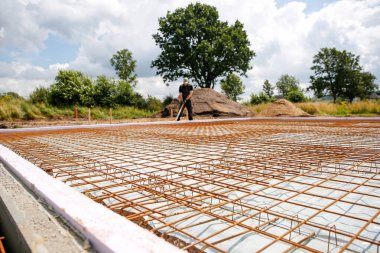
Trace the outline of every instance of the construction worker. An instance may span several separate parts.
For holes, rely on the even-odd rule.
[[[181,84],[179,88],[179,93],[178,98],[181,103],[180,106],[181,108],[182,102],[183,104],[184,102],[188,112],[188,118],[189,120],[193,120],[192,115],[192,110],[191,97],[193,93],[193,86],[189,84],[189,83],[188,79],[184,78],[182,86]],[[180,119],[180,114],[177,120],[178,122]]]

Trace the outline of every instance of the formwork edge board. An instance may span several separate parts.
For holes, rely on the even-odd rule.
[[[9,149],[0,144],[0,159],[12,173],[14,173],[25,185],[39,197],[45,200],[53,209],[57,213],[85,236],[90,241],[93,248],[100,252],[184,252],[148,231],[90,199],[66,185],[62,182],[51,177],[42,170],[30,162],[24,159]]]

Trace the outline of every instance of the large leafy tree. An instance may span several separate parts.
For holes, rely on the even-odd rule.
[[[313,57],[313,65],[310,69],[314,71],[314,75],[310,77],[311,83],[308,89],[313,90],[317,97],[321,97],[327,95],[332,95],[334,102],[339,98],[343,98],[352,101],[355,97],[366,98],[370,96],[375,91],[376,85],[373,83],[375,78],[371,73],[362,71],[362,68],[359,63],[360,57],[346,51],[347,50],[340,51],[335,48],[323,48]]]
[[[108,107],[112,108],[116,106],[117,102],[117,84],[114,79],[109,79],[105,76],[103,75],[99,75],[95,81],[93,98],[95,102],[95,104],[104,107]]]
[[[361,75],[360,83],[358,89],[358,96],[360,99],[364,99],[368,98],[377,91],[378,87],[374,82],[376,78],[374,75],[369,72],[362,72]]]
[[[92,96],[93,94],[93,84],[91,79],[80,72],[71,70],[60,70],[55,78],[55,83],[51,87],[51,100],[52,104],[59,105],[72,105],[76,104],[89,106],[93,104]]]
[[[293,76],[286,74],[283,75],[282,74],[276,83],[276,87],[280,95],[286,98],[290,92],[296,90],[300,90],[299,83],[299,81]]]
[[[231,25],[226,22],[220,21],[218,12],[216,8],[206,4],[197,3],[188,5],[186,8],[179,8],[172,12],[168,12],[166,16],[159,19],[159,26],[158,33],[153,35],[155,42],[163,52],[152,62],[152,67],[157,67],[157,74],[161,75],[165,82],[177,80],[178,78],[185,77],[190,79],[197,85],[203,88],[214,88],[217,81],[234,72],[244,76],[251,67],[249,62],[256,55],[250,48],[250,43],[246,32],[243,28],[243,24],[238,21]]]
[[[123,49],[118,51],[114,54],[110,60],[111,65],[114,67],[119,78],[129,83],[133,86],[135,86],[137,82],[137,76],[135,73],[136,62],[133,58],[132,53],[127,49]]]
[[[137,105],[140,107],[142,107],[140,102],[144,100],[139,93],[134,92],[133,88],[129,82],[122,80],[120,80],[117,85],[116,89],[117,97],[116,95],[116,100],[118,104],[131,106],[132,105]]]
[[[267,79],[266,81],[265,79],[263,86],[263,92],[270,98],[272,98],[274,94],[274,88]]]
[[[232,73],[227,76],[226,79],[221,81],[221,88],[223,91],[231,100],[236,101],[238,100],[240,95],[244,93],[245,87],[238,75]]]

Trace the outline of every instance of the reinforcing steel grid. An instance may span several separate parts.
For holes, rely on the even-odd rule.
[[[356,252],[380,252],[380,120],[290,120],[256,120],[232,120],[183,124],[126,125],[95,128],[9,132],[0,133],[0,142],[36,165],[55,178],[62,181],[94,200],[183,249],[193,252]]]

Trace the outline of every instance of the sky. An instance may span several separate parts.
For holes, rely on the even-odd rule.
[[[161,53],[152,36],[158,30],[158,19],[168,12],[195,2],[187,0],[10,0],[0,0],[0,93],[14,91],[26,97],[37,87],[46,87],[54,83],[54,78],[60,69],[77,70],[94,78],[99,75],[117,77],[109,61],[114,53],[125,48],[131,51],[137,63],[138,82],[136,90],[146,96],[151,95],[162,98],[168,95],[176,95],[182,79],[173,82],[167,87],[160,76],[156,75],[156,69],[151,68],[151,62]],[[294,76],[299,80],[301,87],[306,88],[309,84],[309,78],[313,73],[310,69],[314,55],[323,47],[334,47],[360,56],[360,62],[365,71],[369,71],[377,77],[376,83],[380,84],[380,0],[300,0],[296,1],[286,0],[201,0],[200,2],[215,6],[219,12],[220,20],[227,21],[231,24],[237,20],[243,23],[251,43],[251,48],[256,54],[251,63],[252,69],[247,72],[247,77],[242,79],[246,87],[243,99],[248,99],[251,93],[259,93],[265,80],[274,85],[279,77],[285,73]],[[215,88],[220,91],[220,85]]]

